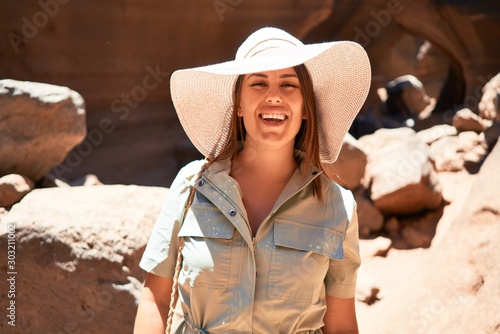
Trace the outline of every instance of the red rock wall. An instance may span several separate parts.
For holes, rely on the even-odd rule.
[[[142,80],[148,73],[148,67],[154,69],[158,66],[165,77],[157,87],[147,92],[146,101],[169,100],[168,89],[168,75],[176,69],[231,59],[245,36],[258,27],[271,24],[284,27],[301,37],[330,12],[332,1],[283,1],[273,2],[262,0],[252,2],[240,0],[189,1],[181,0],[166,1],[154,0],[143,2],[135,0],[80,1],[58,0],[24,0],[20,1],[3,1],[0,5],[0,33],[2,37],[0,47],[0,76],[21,80],[38,81],[70,86],[84,96],[89,106],[100,105],[107,106],[123,93],[130,92],[136,85],[142,85]]]
[[[476,88],[500,70],[499,46],[496,32],[500,31],[500,6],[497,1],[468,1],[456,2],[432,0],[314,1],[219,0],[207,1],[165,1],[151,0],[147,4],[133,0],[89,1],[81,2],[66,0],[24,0],[0,3],[0,33],[3,37],[0,43],[0,72],[2,77],[67,85],[81,93],[90,106],[101,104],[106,106],[138,85],[142,85],[148,70],[157,68],[164,76],[158,86],[148,91],[145,101],[168,101],[168,75],[175,69],[231,59],[237,46],[248,33],[263,25],[280,26],[309,41],[340,39],[356,40],[365,46],[370,54],[373,66],[375,84],[380,84],[413,70],[419,41],[426,40],[448,57],[460,82],[463,78],[463,87],[455,87],[456,92],[463,90],[462,99],[476,95]],[[398,48],[399,56],[394,57],[394,50]]]
[[[458,2],[442,0],[379,0],[367,1],[337,0],[331,16],[309,34],[308,39],[353,39],[364,45],[368,52],[373,65],[374,81],[374,89],[395,77],[409,73],[419,76],[425,84],[435,85],[435,80],[441,80],[447,64],[443,63],[443,55],[449,66],[448,79],[444,84],[444,89],[436,108],[441,111],[453,108],[455,104],[465,103],[467,107],[475,109],[481,97],[480,88],[500,70],[500,60],[497,56],[500,51],[497,32],[500,31],[500,4],[496,1],[462,1]],[[406,49],[400,47],[402,42],[409,37],[428,41],[439,51],[432,62],[422,65],[418,58],[418,48],[412,48],[410,43],[406,42]],[[406,60],[403,64],[393,62],[395,52],[400,54],[395,58]]]
[[[61,0],[0,1],[0,77],[43,82],[68,86],[82,94],[88,105],[88,130],[97,129],[103,139],[92,145],[91,155],[78,157],[65,177],[74,178],[86,173],[96,173],[106,183],[121,183],[164,184],[169,182],[177,169],[173,151],[184,136],[171,107],[168,85],[169,75],[176,69],[201,65],[232,59],[237,47],[249,33],[262,26],[269,25],[283,28],[308,42],[341,39],[354,39],[366,45],[373,67],[373,90],[368,103],[377,104],[375,89],[397,76],[405,74],[416,74],[436,98],[447,76],[438,106],[443,111],[465,101],[473,109],[480,99],[480,87],[500,69],[499,47],[497,33],[500,29],[500,5],[495,0],[450,2],[434,0],[335,0],[310,1],[306,0],[205,0],[140,1],[134,0],[79,1]],[[420,61],[417,56],[424,40],[430,41],[434,47]],[[100,121],[110,118],[114,123],[113,130],[100,129]]]

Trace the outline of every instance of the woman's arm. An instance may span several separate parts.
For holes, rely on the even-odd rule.
[[[355,308],[354,298],[339,298],[327,295],[326,298],[327,309],[324,318],[324,326],[322,329],[324,334],[359,334],[358,329]]]
[[[134,333],[137,334],[164,334],[165,332],[166,322],[168,314],[173,281],[171,278],[166,278],[149,273],[148,273],[145,280],[143,289],[139,304],[135,322]]]

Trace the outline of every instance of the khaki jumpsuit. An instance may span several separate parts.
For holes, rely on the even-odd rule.
[[[305,175],[301,172],[304,164],[297,169],[284,189],[270,213],[264,220],[253,239],[238,184],[229,174],[231,167],[230,159],[216,162],[204,171],[201,179],[194,184],[197,175],[204,161],[192,162],[181,170],[173,183],[139,265],[148,272],[171,279],[174,275],[179,238],[184,238],[183,261],[179,277],[179,296],[185,320],[179,333],[315,333],[320,333],[326,308],[325,294],[345,298],[354,297],[357,270],[360,264],[358,245],[358,226],[355,202],[351,192],[340,187],[328,179],[316,167],[309,167]],[[318,176],[322,179],[323,203],[313,196],[311,181]],[[184,205],[192,185],[197,189],[194,199],[181,227]]]

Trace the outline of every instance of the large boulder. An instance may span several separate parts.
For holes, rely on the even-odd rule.
[[[477,133],[481,133],[487,128],[491,126],[491,122],[483,119],[474,113],[468,108],[464,108],[456,112],[452,120],[452,124],[459,132],[468,131],[473,131]]]
[[[361,187],[354,192],[355,201],[356,200],[359,225],[359,231],[360,237],[365,238],[369,236],[373,233],[381,230],[383,226],[384,222],[384,217],[378,208],[374,205],[370,199],[366,197],[364,189]]]
[[[436,141],[444,137],[452,136],[456,136],[458,133],[457,129],[453,126],[445,124],[440,124],[417,132],[418,138],[427,144],[430,145]]]
[[[420,112],[430,105],[430,98],[426,93],[422,82],[412,75],[405,75],[396,78],[388,82],[385,86],[387,93],[386,107],[388,115],[402,124],[405,124],[410,126],[414,124],[413,119],[417,117]]]
[[[484,159],[487,154],[486,143],[483,135],[479,135],[472,131],[461,132],[458,136],[449,136],[441,138],[430,145],[430,157],[434,164],[436,170],[440,172],[446,171],[451,172],[456,172],[475,164],[480,164]]]
[[[368,162],[364,179],[365,187],[368,191],[372,200],[377,208],[385,215],[406,215],[416,213],[426,209],[432,210],[438,208],[442,201],[441,189],[433,167],[429,159],[429,147],[419,139],[415,131],[408,128],[401,128],[397,129],[380,129],[373,134],[362,137],[359,141],[368,156]]]
[[[29,179],[21,175],[15,174],[9,174],[0,178],[0,207],[8,207],[18,202],[28,193],[34,188],[34,183]]]
[[[379,262],[365,263],[365,270],[376,278],[376,283],[383,295],[382,300],[374,304],[360,314],[360,333],[498,333],[500,328],[500,300],[497,296],[500,289],[500,255],[498,243],[500,236],[500,198],[497,193],[500,186],[500,175],[497,170],[500,163],[500,147],[498,143],[483,164],[459,211],[455,215],[448,226],[440,228],[440,241],[433,243],[428,252],[399,253],[393,254],[392,260],[399,260],[395,275],[386,275],[392,271]],[[379,270],[380,275],[375,276],[375,269]]]
[[[500,122],[497,121],[493,123],[491,127],[487,128],[484,132],[486,144],[487,144],[487,148],[491,150],[494,147],[498,140],[500,136]]]
[[[341,150],[338,158],[336,162],[332,164],[323,164],[322,166],[328,178],[336,182],[347,189],[354,190],[360,186],[364,175],[367,162],[367,156],[355,138],[348,133],[344,138]]]
[[[494,120],[500,121],[500,73],[499,73],[489,81],[483,88],[483,94],[480,102],[478,107],[480,115],[483,119]]]
[[[0,248],[7,251],[7,244],[15,243],[15,263],[7,263],[7,256],[2,256],[0,266],[3,273],[14,272],[15,291],[16,329],[23,333],[131,333],[144,272],[137,266],[167,191],[165,188],[114,185],[113,186],[71,187],[36,189],[30,193],[4,217],[0,226]],[[3,305],[0,311],[4,326],[9,312]],[[2,293],[9,291],[5,277],[0,283]]]
[[[24,175],[35,182],[42,178],[52,167],[62,162],[69,151],[83,140],[86,134],[85,111],[84,101],[80,94],[66,87],[30,82],[24,82],[12,80],[0,80],[0,135],[2,142],[0,149],[0,176],[13,173]]]

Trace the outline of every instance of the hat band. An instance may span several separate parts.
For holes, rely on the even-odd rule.
[[[248,51],[243,58],[243,59],[252,57],[260,53],[269,49],[281,47],[284,47],[292,45],[292,46],[296,46],[298,45],[294,43],[289,40],[272,38],[272,39],[263,40],[257,44]]]

